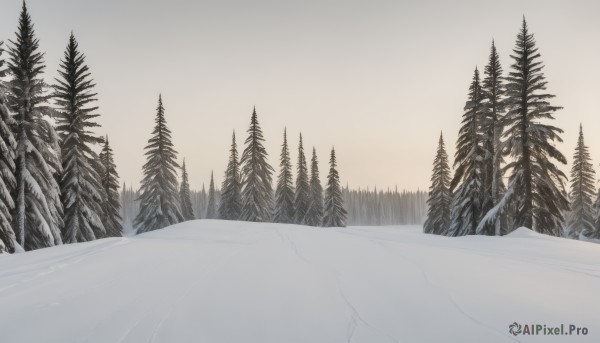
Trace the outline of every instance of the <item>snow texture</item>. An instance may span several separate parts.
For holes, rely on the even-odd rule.
[[[129,238],[108,238],[90,242],[59,246],[20,254],[0,255],[0,341],[5,342],[403,342],[599,342],[600,323],[597,319],[600,299],[597,295],[600,288],[600,245],[542,235],[523,228],[503,237],[471,236],[456,238],[422,234],[422,227],[350,227],[342,229],[327,229],[293,225],[210,220],[196,220]],[[588,336],[555,337],[511,336],[507,326],[516,321],[520,323],[573,324],[589,328]]]

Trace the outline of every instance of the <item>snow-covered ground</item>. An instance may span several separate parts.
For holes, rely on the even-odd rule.
[[[289,225],[261,224],[202,220],[190,222],[131,238],[105,239],[89,243],[62,246],[20,254],[0,256],[0,342],[369,342],[600,342],[600,245],[538,235],[523,228],[504,238],[482,237],[447,238],[422,234],[420,227],[355,227],[344,229],[321,229]],[[508,329],[512,322],[553,326],[574,324],[588,329],[586,336],[511,336]]]

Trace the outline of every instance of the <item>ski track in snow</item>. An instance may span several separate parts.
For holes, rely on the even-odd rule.
[[[426,271],[420,264],[413,260],[400,253],[395,253],[413,265],[421,274],[423,278],[427,283],[431,287],[439,291],[439,293],[444,294],[452,305],[456,308],[457,312],[471,321],[484,328],[491,331],[495,334],[499,334],[499,335],[517,342],[521,342],[520,341],[506,333],[503,333],[483,322],[479,320],[470,314],[461,307],[452,294],[442,287],[432,281],[429,275]],[[394,243],[398,244],[397,242]]]
[[[551,325],[566,321],[589,327],[589,336],[569,337],[575,342],[595,342],[600,340],[600,324],[592,319],[600,306],[600,266],[594,264],[600,257],[600,245],[543,237],[480,237],[448,238],[421,234],[419,227],[385,227],[313,228],[291,225],[211,221],[189,222],[138,236],[55,247],[11,256],[0,256],[0,342],[146,342],[150,343],[199,341],[216,342],[375,342],[436,342],[440,341],[481,342],[528,342],[529,337],[509,335],[508,326],[512,321],[533,320]],[[544,289],[527,298],[527,290],[509,280],[501,285],[487,282],[486,270],[492,276],[516,274],[516,281],[534,289]],[[494,294],[507,294],[505,298],[473,298],[471,284],[498,287],[488,290]],[[277,313],[280,300],[288,313]],[[555,306],[547,300],[562,299]],[[425,326],[421,319],[434,321]],[[271,296],[273,303],[262,303]],[[553,337],[545,337],[552,342],[559,342]]]
[[[59,256],[54,259],[46,260],[40,263],[34,264],[23,270],[15,269],[4,273],[0,273],[0,279],[7,276],[11,276],[16,273],[31,273],[33,276],[23,278],[15,283],[0,287],[0,297],[4,291],[14,287],[21,286],[53,273],[80,263],[88,257],[102,253],[127,243],[126,239],[117,241],[111,240],[83,252],[73,255]]]

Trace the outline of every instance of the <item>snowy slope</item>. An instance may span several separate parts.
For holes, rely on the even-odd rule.
[[[111,239],[57,247],[20,254],[0,256],[0,342],[385,342],[600,342],[600,245],[537,235],[523,228],[504,238],[482,237],[448,238],[421,234],[419,227],[358,227],[343,229],[319,229],[289,225],[261,224],[202,220],[184,223],[133,238]],[[511,336],[507,326],[515,322],[553,325],[572,324],[589,328],[588,336]]]

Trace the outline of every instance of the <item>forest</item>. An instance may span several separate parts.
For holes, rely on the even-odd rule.
[[[596,180],[589,149],[585,144],[582,125],[579,126],[579,138],[574,152],[570,180],[570,192],[566,192],[567,176],[560,168],[568,162],[556,145],[561,139],[562,129],[553,125],[554,115],[563,108],[550,103],[555,96],[546,92],[547,82],[543,72],[544,66],[533,34],[524,17],[511,55],[512,63],[508,73],[504,73],[496,46],[492,40],[487,66],[483,70],[483,78],[476,66],[469,89],[457,141],[452,175],[442,133],[440,137],[434,162],[428,201],[428,214],[423,231],[427,233],[450,236],[479,235],[505,235],[520,227],[525,227],[547,235],[577,239],[600,239],[600,190],[595,189]]]
[[[238,142],[233,131],[226,172],[220,184],[215,184],[215,176],[211,175],[208,190],[191,190],[184,157],[180,157],[172,141],[162,94],[158,96],[154,125],[144,152],[145,160],[139,190],[120,185],[113,149],[108,136],[100,134],[98,99],[91,70],[73,32],[69,35],[63,57],[58,63],[58,77],[49,82],[43,78],[46,65],[27,5],[23,3],[14,39],[0,45],[0,252],[12,252],[147,232],[192,219],[217,219],[259,222],[291,223],[317,227],[344,227],[349,224],[379,225],[421,223],[425,213],[425,193],[353,190],[341,187],[335,148],[328,150],[327,179],[321,182],[317,151],[314,146],[306,155],[301,133],[298,140],[298,158],[293,169],[286,131],[284,127],[278,172],[269,163],[256,107],[252,110],[244,146],[238,150]]]

